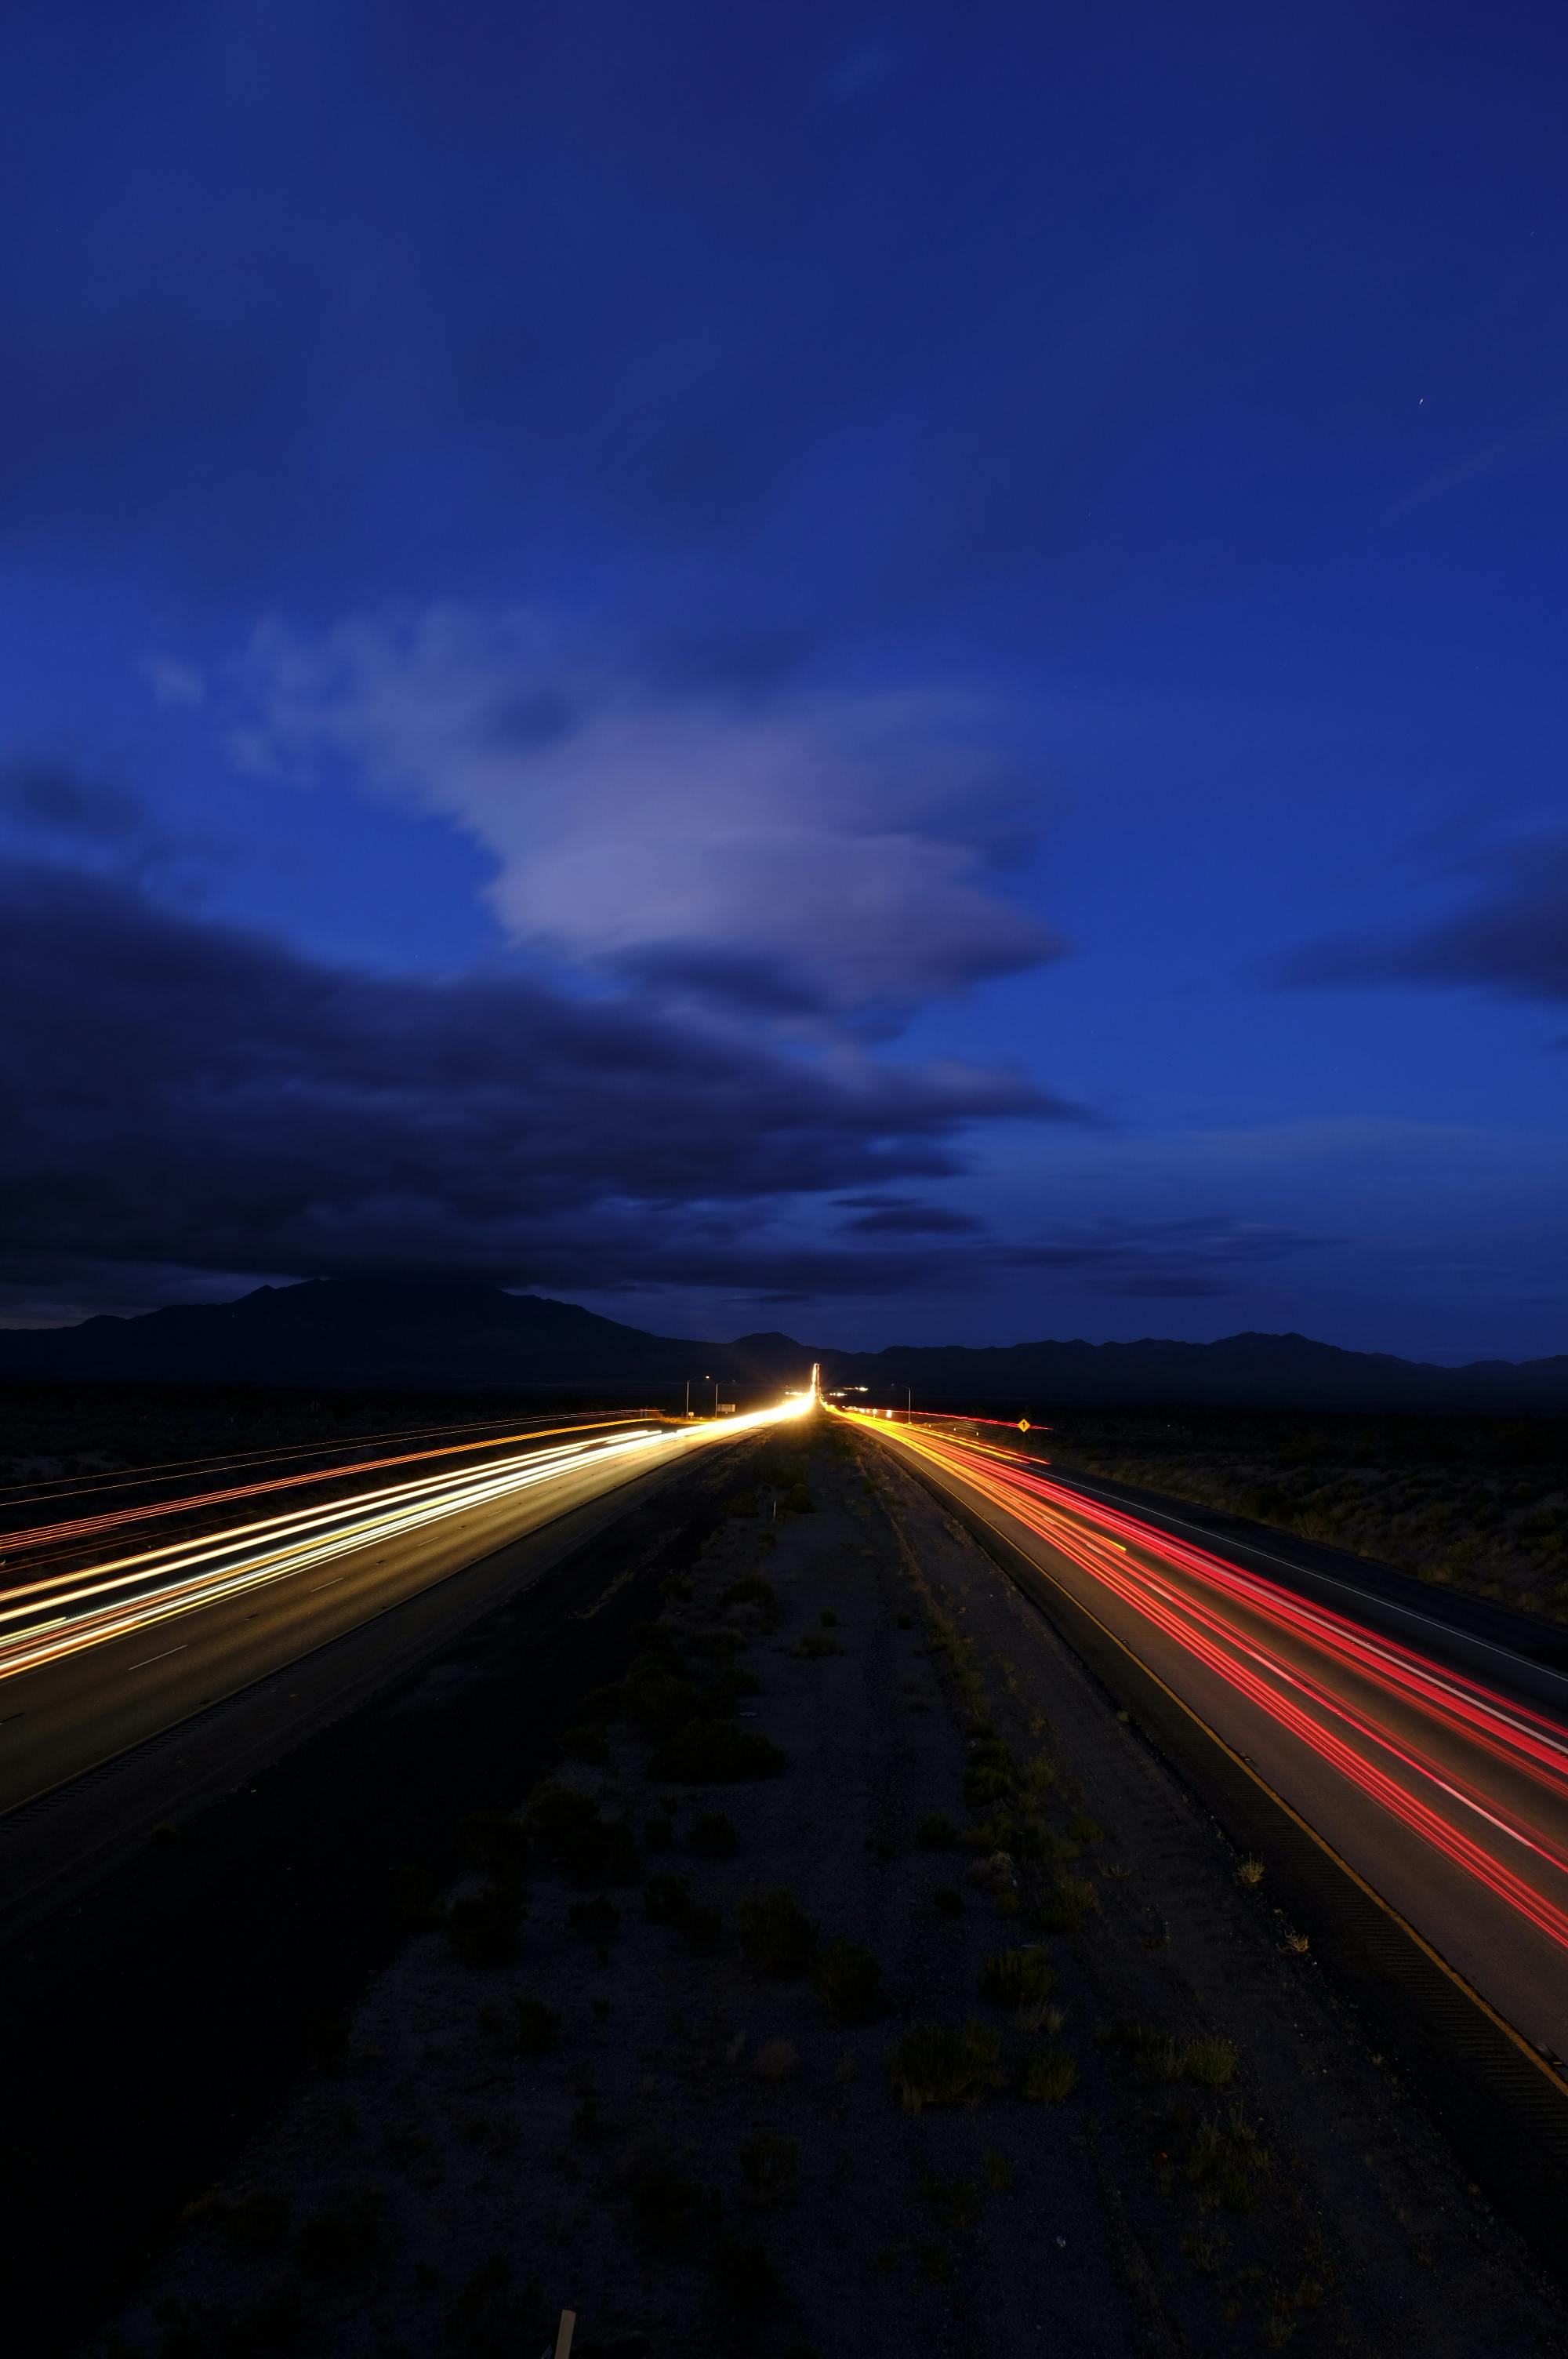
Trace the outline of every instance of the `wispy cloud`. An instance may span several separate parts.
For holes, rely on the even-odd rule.
[[[1063,945],[1006,891],[1023,783],[995,711],[957,690],[740,699],[671,691],[570,647],[536,614],[449,606],[349,617],[315,637],[273,624],[257,632],[236,673],[243,707],[234,744],[250,766],[308,771],[330,764],[364,791],[447,814],[494,855],[493,907],[517,942],[672,1003],[729,1009],[756,1019],[894,1027],[918,1005],[1054,958]]]
[[[1476,483],[1528,464],[1530,461],[1568,440],[1568,411],[1558,411],[1532,421],[1431,473],[1387,510],[1386,521],[1400,521]]]
[[[1489,989],[1511,998],[1549,1002],[1568,1001],[1568,837],[1556,837],[1510,848],[1485,863],[1489,886],[1465,910],[1423,929],[1389,939],[1346,937],[1306,946],[1288,955],[1275,970],[1281,980],[1298,985],[1405,984]]]

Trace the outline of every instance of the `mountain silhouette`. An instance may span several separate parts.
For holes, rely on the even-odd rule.
[[[250,1384],[293,1386],[537,1387],[628,1395],[676,1386],[716,1380],[725,1397],[754,1397],[806,1382],[813,1359],[822,1362],[825,1384],[870,1386],[868,1399],[902,1400],[909,1386],[926,1408],[1081,1402],[1203,1402],[1294,1406],[1568,1411],[1568,1355],[1519,1364],[1485,1360],[1456,1368],[1343,1350],[1298,1334],[1243,1333],[1206,1344],[1155,1339],[1123,1343],[1043,1341],[997,1347],[896,1345],[872,1353],[846,1353],[771,1331],[717,1343],[650,1333],[565,1302],[469,1280],[354,1278],[261,1288],[229,1304],[176,1306],[129,1318],[102,1316],[54,1330],[0,1330],[0,1379]]]

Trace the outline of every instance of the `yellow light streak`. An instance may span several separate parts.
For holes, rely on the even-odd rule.
[[[474,1467],[393,1484],[360,1497],[297,1510],[38,1581],[5,1594],[10,1601],[0,1612],[0,1680],[313,1567],[539,1485],[560,1482],[603,1460],[699,1448],[803,1415],[816,1404],[810,1393],[769,1408],[692,1427],[643,1429],[605,1440],[588,1438]]]

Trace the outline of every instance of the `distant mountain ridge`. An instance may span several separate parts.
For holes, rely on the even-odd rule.
[[[804,1382],[816,1359],[828,1384],[866,1385],[888,1400],[911,1386],[928,1408],[990,1403],[1200,1402],[1360,1408],[1488,1408],[1568,1412],[1568,1354],[1518,1364],[1487,1360],[1452,1369],[1383,1354],[1349,1352],[1296,1334],[1243,1333],[1206,1344],[1152,1339],[1125,1343],[1044,1341],[993,1347],[892,1345],[876,1353],[847,1353],[768,1332],[718,1344],[650,1333],[546,1297],[514,1294],[476,1281],[342,1279],[257,1289],[230,1304],[171,1307],[128,1319],[101,1316],[65,1329],[0,1331],[0,1379],[255,1384],[296,1386],[553,1387],[628,1393],[716,1381],[726,1394],[754,1394]]]

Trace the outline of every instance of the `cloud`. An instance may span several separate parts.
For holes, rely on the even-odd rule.
[[[928,1255],[827,1242],[801,1231],[801,1200],[953,1173],[972,1123],[1065,1112],[1015,1072],[897,1065],[851,1054],[816,1060],[683,1024],[625,999],[587,1001],[508,972],[477,972],[446,981],[366,974],[309,958],[266,937],[164,908],[132,880],[61,867],[0,863],[0,1092],[29,1114],[0,1137],[0,1277],[32,1299],[83,1270],[133,1272],[184,1273],[297,1276],[461,1268],[504,1282],[588,1290],[625,1283],[866,1293],[898,1291],[925,1273]]]
[[[893,1234],[939,1234],[957,1235],[979,1232],[984,1224],[975,1217],[957,1211],[910,1202],[891,1202],[862,1212],[844,1225],[845,1233],[861,1235]]]
[[[1568,414],[1554,412],[1535,419],[1462,458],[1431,473],[1388,510],[1386,521],[1398,522],[1470,484],[1520,467],[1568,439]]]
[[[159,706],[173,709],[200,708],[207,699],[207,685],[204,676],[195,666],[155,652],[145,657],[138,667]]]
[[[936,690],[876,695],[738,697],[711,687],[663,688],[583,656],[535,614],[444,606],[347,617],[313,639],[272,624],[258,631],[235,672],[241,707],[232,743],[250,767],[307,773],[334,766],[361,788],[450,817],[490,852],[498,864],[490,899],[514,941],[608,979],[635,983],[664,1004],[730,1009],[747,1016],[892,1029],[921,1004],[1045,962],[1063,946],[1001,889],[1016,851],[1022,781],[994,713],[975,700]]]
[[[152,832],[139,803],[118,788],[84,779],[67,764],[52,760],[13,757],[0,763],[0,819],[18,832],[82,846],[123,847],[146,844]]]
[[[1568,836],[1513,847],[1487,863],[1495,882],[1467,910],[1414,934],[1392,940],[1343,939],[1308,946],[1290,955],[1277,970],[1282,980],[1296,985],[1407,984],[1490,989],[1509,997],[1550,1002],[1568,1001]]]
[[[1227,1293],[1255,1269],[1325,1244],[1323,1237],[1286,1228],[1236,1223],[1220,1216],[1201,1216],[1161,1223],[1108,1222],[1042,1241],[999,1247],[995,1257],[1001,1266],[1071,1275],[1094,1292],[1139,1299],[1201,1299]]]

